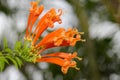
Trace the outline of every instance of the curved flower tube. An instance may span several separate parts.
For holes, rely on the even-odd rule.
[[[32,6],[30,9],[30,14],[29,14],[27,26],[26,31],[26,36],[25,37],[29,39],[30,37],[31,32],[32,34],[32,28],[35,22],[39,16],[42,12],[44,8],[42,4],[39,8],[37,7],[38,3],[36,2],[31,2],[31,6]]]
[[[41,46],[45,47],[44,48],[44,49],[60,46],[75,46],[76,42],[79,41],[86,41],[83,39],[81,39],[81,34],[84,34],[81,32],[82,33],[79,32],[75,29],[69,29],[67,32],[64,28],[60,28],[50,33],[41,40],[35,47],[35,48],[39,48]]]
[[[70,67],[77,69],[78,70],[80,69],[76,67],[76,62],[72,59],[76,58],[80,60],[82,60],[82,58],[77,57],[77,53],[75,52],[72,54],[70,54],[62,52],[59,52],[55,53],[43,55],[41,58],[36,59],[36,62],[48,62],[56,64],[60,66],[61,66],[61,70],[65,75]]]

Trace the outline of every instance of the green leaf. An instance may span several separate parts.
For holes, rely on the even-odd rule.
[[[6,58],[2,56],[1,58],[0,56],[0,71],[3,71],[4,67],[5,67],[5,63],[9,64],[9,63]]]
[[[9,64],[8,60],[4,57],[2,57],[4,56],[0,57],[0,61],[4,62],[5,64],[5,61],[8,65]]]
[[[20,50],[22,45],[22,42],[20,41],[18,41],[15,43],[14,50]]]
[[[12,57],[8,56],[7,56],[5,57],[7,58],[12,61],[12,62],[16,67],[17,69],[18,67],[17,61]]]
[[[8,47],[8,44],[6,38],[4,38],[3,44],[4,42],[3,46],[4,44],[4,49]]]
[[[0,61],[0,72],[2,72],[4,68],[5,64],[3,61]]]
[[[11,49],[10,48],[6,48],[2,51],[9,53],[13,54],[11,53],[13,53]]]
[[[19,67],[21,67],[22,63],[23,64],[22,60],[18,57],[15,57],[16,61],[17,62]]]
[[[2,52],[0,52],[0,57],[2,54]]]

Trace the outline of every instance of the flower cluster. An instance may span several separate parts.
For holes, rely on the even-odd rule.
[[[39,8],[37,2],[31,2],[31,6],[32,6],[30,9],[30,13],[28,17],[28,21],[26,31],[25,40],[30,41],[31,45],[30,49],[31,48],[32,50],[30,51],[34,54],[36,54],[42,56],[38,58],[34,61],[37,62],[48,62],[56,64],[60,66],[61,66],[61,70],[65,75],[70,67],[77,69],[78,70],[80,69],[76,67],[76,62],[72,59],[76,58],[80,60],[82,59],[78,57],[77,58],[77,54],[75,51],[73,54],[69,53],[61,52],[51,53],[43,55],[40,55],[42,52],[49,48],[64,46],[75,46],[76,42],[79,41],[83,41],[85,40],[81,39],[81,34],[82,36],[83,32],[77,32],[79,31],[75,28],[70,28],[67,30],[63,29],[65,28],[60,28],[52,32],[47,35],[40,41],[39,40],[39,39],[41,35],[48,27],[52,28],[54,27],[54,23],[57,22],[60,24],[63,22],[61,21],[60,17],[62,14],[62,10],[60,9],[59,8],[58,13],[56,12],[54,8],[50,9],[38,22],[34,30],[33,31],[33,27],[40,14],[41,14],[44,8],[44,7],[42,4]]]

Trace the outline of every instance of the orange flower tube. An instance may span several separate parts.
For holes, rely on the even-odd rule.
[[[61,66],[61,70],[65,75],[70,67],[77,69],[78,70],[80,69],[76,67],[76,62],[72,59],[76,58],[80,60],[83,60],[81,58],[77,57],[77,53],[75,52],[72,54],[70,54],[62,52],[56,52],[58,53],[47,54],[43,56],[42,57],[37,59],[36,62],[48,62],[56,64],[60,66]]]

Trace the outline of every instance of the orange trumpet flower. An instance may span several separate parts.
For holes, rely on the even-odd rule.
[[[43,55],[40,59],[39,57],[36,61],[37,62],[44,62],[42,61],[47,62],[48,62],[56,64],[60,66],[61,66],[61,70],[65,75],[70,67],[77,69],[78,70],[80,69],[76,67],[76,62],[72,59],[76,58],[80,60],[82,60],[82,58],[77,57],[77,53],[75,52],[72,54],[70,54],[62,52],[59,52],[55,53]]]
[[[60,9],[58,10],[59,14],[57,14],[54,8],[51,9],[39,20],[37,25],[36,26],[34,32],[33,29],[33,25],[34,25],[36,20],[37,20],[39,16],[42,12],[44,8],[43,6],[38,7],[38,3],[36,2],[31,2],[31,6],[32,6],[30,9],[30,13],[28,17],[28,21],[26,31],[25,40],[31,41],[31,47],[32,51],[30,51],[34,54],[36,53],[42,57],[37,58],[35,61],[36,62],[48,62],[56,64],[62,67],[60,68],[65,75],[70,67],[74,68],[78,70],[79,68],[76,67],[76,62],[72,59],[76,58],[80,60],[82,59],[77,57],[77,53],[75,52],[72,54],[67,53],[63,52],[58,52],[50,54],[40,55],[42,52],[49,48],[64,46],[75,46],[76,42],[79,41],[86,41],[82,39],[81,38],[81,34],[83,34],[83,32],[78,32],[78,31],[75,27],[74,29],[70,28],[67,30],[63,29],[65,28],[60,28],[52,32],[47,35],[40,41],[38,41],[38,40],[41,35],[48,27],[52,28],[54,27],[54,23],[57,22],[60,24],[63,22],[61,21],[60,17],[62,14],[62,10]]]

